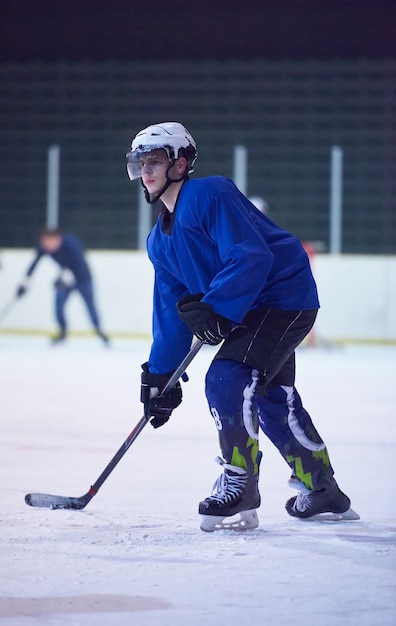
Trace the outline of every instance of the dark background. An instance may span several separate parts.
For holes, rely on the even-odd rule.
[[[302,239],[329,243],[329,155],[332,144],[344,149],[344,253],[396,253],[395,158],[396,3],[391,1],[305,2],[214,0],[210,2],[162,1],[78,1],[8,0],[2,4],[0,24],[0,133],[0,246],[31,247],[45,218],[47,149],[53,142],[61,145],[60,227],[80,233],[91,248],[134,248],[137,243],[137,187],[129,182],[125,173],[125,151],[136,132],[150,123],[176,119],[189,127],[199,146],[196,176],[215,174],[232,176],[232,147],[241,142],[249,152],[249,195],[264,196],[270,205],[270,216]]]
[[[356,59],[361,57],[380,58],[395,56],[396,4],[391,0],[324,0],[288,1],[215,0],[209,1],[169,0],[3,0],[1,14],[1,33],[2,60],[28,62],[35,60],[46,61],[115,60],[122,61],[154,59],[249,59],[264,58],[269,60],[285,58],[302,59],[310,57]]]

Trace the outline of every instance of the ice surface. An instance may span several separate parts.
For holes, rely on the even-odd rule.
[[[147,359],[149,344],[144,341],[115,341],[111,349],[104,348],[95,338],[71,339],[67,346],[50,347],[45,338],[0,336],[1,505],[0,625],[101,626],[208,626],[252,624],[307,626],[316,623],[325,626],[390,626],[396,624],[395,559],[395,451],[396,437],[395,380],[396,349],[388,348],[301,349],[298,353],[297,386],[317,427],[327,443],[340,487],[350,495],[353,508],[361,514],[360,522],[312,522],[292,519],[285,514],[284,503],[293,493],[286,485],[290,470],[267,439],[261,438],[263,457],[260,485],[263,503],[259,511],[260,527],[244,534],[224,531],[207,534],[199,530],[197,502],[208,495],[220,468],[213,461],[218,452],[216,430],[207,410],[204,394],[204,374],[215,349],[204,347],[189,369],[190,382],[184,385],[184,401],[166,426],[155,431],[148,425],[94,498],[83,511],[35,509],[24,505],[24,495],[32,491],[79,497],[87,491],[140,418],[140,364]]]

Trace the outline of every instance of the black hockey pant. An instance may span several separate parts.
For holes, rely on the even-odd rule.
[[[55,313],[56,319],[61,330],[65,332],[67,329],[67,324],[65,316],[65,307],[70,295],[74,291],[78,291],[83,299],[87,308],[88,313],[93,326],[98,331],[100,327],[100,322],[94,297],[93,285],[92,281],[87,281],[83,282],[78,282],[73,288],[56,288],[55,293]]]
[[[332,471],[326,447],[313,424],[294,385],[295,377],[295,348],[299,345],[314,323],[316,311],[278,311],[267,309],[255,313],[256,326],[239,330],[238,336],[226,340],[209,368],[206,379],[206,394],[210,410],[219,432],[220,447],[225,462],[245,468],[250,473],[257,473],[259,460],[259,427],[278,449],[299,480],[310,489],[318,489],[327,471]]]

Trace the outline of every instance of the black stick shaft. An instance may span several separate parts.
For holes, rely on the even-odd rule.
[[[6,304],[0,312],[0,323],[2,322],[9,313],[14,307],[16,303],[17,299],[17,298],[14,297],[13,299]]]
[[[121,459],[149,421],[149,416],[143,416],[137,424],[119,449],[87,493],[79,497],[67,497],[63,496],[39,493],[30,493],[25,496],[25,502],[30,506],[57,509],[83,509],[90,501],[114,469]],[[168,381],[161,393],[165,392],[172,388],[183,374],[188,366],[202,346],[202,342],[198,340],[193,345],[185,358]]]
[[[116,466],[132,444],[137,438],[149,421],[145,415],[139,421],[111,460],[95,482],[91,487],[88,493],[93,497]],[[202,346],[203,344],[201,341],[197,340],[193,345],[183,361],[180,364],[168,381],[162,392],[163,393],[172,388],[183,374]]]

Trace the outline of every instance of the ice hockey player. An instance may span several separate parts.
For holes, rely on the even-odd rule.
[[[156,395],[188,352],[194,335],[205,343],[214,346],[222,343],[206,374],[206,394],[211,414],[217,427],[222,456],[217,459],[224,469],[210,496],[199,503],[202,530],[255,528],[259,524],[256,509],[260,506],[259,471],[261,455],[259,448],[259,427],[277,448],[292,470],[290,485],[298,489],[299,494],[286,502],[287,513],[298,518],[308,518],[324,513],[349,519],[359,517],[350,508],[350,500],[338,487],[326,447],[303,406],[295,385],[295,350],[313,326],[319,305],[316,287],[306,253],[298,240],[272,222],[249,201],[229,179],[219,176],[190,180],[197,156],[196,142],[186,128],[178,122],[166,122],[149,126],[137,134],[127,155],[127,170],[131,180],[140,178],[147,200],[151,205],[161,199],[162,207],[158,219],[147,240],[148,254],[155,271],[153,310],[153,340],[148,361],[142,366],[141,399],[154,428],[162,426],[183,399],[180,383],[164,395]]]
[[[65,305],[71,293],[76,290],[83,299],[86,305],[90,319],[96,333],[106,346],[110,342],[106,334],[102,331],[94,298],[93,282],[91,272],[85,257],[83,244],[77,236],[71,233],[63,233],[53,228],[46,228],[40,233],[39,243],[35,257],[28,269],[25,277],[17,289],[16,297],[22,297],[30,287],[31,277],[43,255],[49,255],[61,268],[59,276],[55,282],[55,307],[56,319],[59,326],[59,333],[53,338],[52,343],[56,344],[64,341],[67,336],[67,324],[65,316]]]

